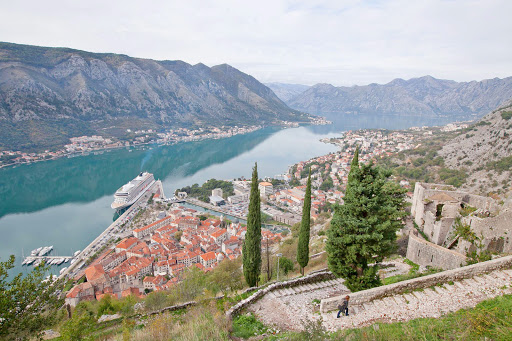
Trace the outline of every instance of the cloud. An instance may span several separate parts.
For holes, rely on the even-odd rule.
[[[320,1],[314,0],[306,1],[266,0],[251,2],[231,0],[145,1],[32,1],[3,2],[0,6],[0,30],[3,41],[49,46],[64,46],[99,52],[113,52],[154,59],[180,59],[193,64],[200,62],[210,65],[229,63],[263,81],[279,81],[309,84],[324,82],[340,85],[365,84],[373,82],[386,82],[397,77],[407,78],[429,74],[441,78],[465,80],[512,76],[512,20],[508,17],[512,10],[512,2],[504,0],[460,0]]]

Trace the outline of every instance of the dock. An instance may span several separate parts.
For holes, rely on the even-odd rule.
[[[41,256],[30,256],[26,257],[22,263],[23,266],[27,266],[31,265],[33,266],[37,266],[43,262],[43,261],[48,265],[60,265],[66,262],[66,263],[74,258],[73,256],[50,256],[45,255]]]

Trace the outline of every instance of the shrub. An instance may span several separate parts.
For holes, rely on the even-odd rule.
[[[240,337],[245,339],[255,335],[260,335],[266,332],[268,330],[263,323],[257,320],[255,316],[251,312],[250,314],[242,315],[236,317],[233,321],[233,332],[234,336]]]
[[[502,113],[501,111],[501,116],[504,120],[508,120],[512,118],[512,111],[503,111]]]

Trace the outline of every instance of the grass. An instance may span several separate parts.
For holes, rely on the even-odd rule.
[[[237,337],[246,338],[257,335],[261,335],[267,331],[267,327],[263,323],[256,319],[256,317],[251,313],[249,314],[241,315],[236,317],[233,321],[233,326],[232,324],[233,331],[233,335]]]
[[[177,314],[168,313],[160,315],[150,321],[144,329],[136,330],[129,334],[126,339],[134,341],[173,340],[181,341],[204,340],[229,340],[229,322],[223,313],[218,311],[213,304],[192,308],[185,314]],[[125,335],[119,335],[115,340],[123,340]]]
[[[430,240],[426,234],[425,234],[423,230],[420,229],[416,223],[416,222],[413,221],[413,224],[415,228],[418,232],[425,240],[430,241]]]
[[[428,268],[427,271],[419,273],[417,270],[411,269],[409,273],[406,274],[393,276],[385,278],[382,281],[383,285],[387,285],[392,284],[403,281],[416,278],[425,276],[436,273],[442,271],[441,269],[435,268]]]
[[[418,319],[402,323],[384,324],[380,323],[375,327],[369,327],[338,332],[332,335],[333,340],[349,339],[356,340],[477,340],[489,339],[494,340],[509,340],[512,333],[512,295],[507,295],[482,302],[474,308],[461,310],[449,314],[437,319],[432,318]]]

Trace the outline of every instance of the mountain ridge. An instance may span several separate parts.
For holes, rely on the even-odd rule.
[[[459,82],[451,80],[438,79],[428,75],[407,80],[397,78],[385,84],[372,83],[367,85],[342,86],[338,87],[327,83],[320,83],[312,86],[303,92],[287,99],[282,98],[291,108],[317,114],[348,113],[424,116],[455,116],[469,119],[482,116],[496,108],[512,97],[512,77],[487,79],[481,81]]]
[[[268,88],[253,77],[225,64],[209,67],[201,63],[192,65],[180,60],[158,60],[131,57],[122,54],[96,53],[66,48],[43,47],[0,42],[0,120],[5,128],[0,130],[0,147],[12,147],[15,143],[28,147],[46,144],[29,136],[54,133],[60,138],[60,143],[73,135],[94,133],[111,126],[121,129],[141,127],[161,128],[209,125],[213,126],[232,125],[271,125],[286,121],[308,121],[308,115],[289,108]],[[18,132],[28,128],[31,133],[24,137]]]

